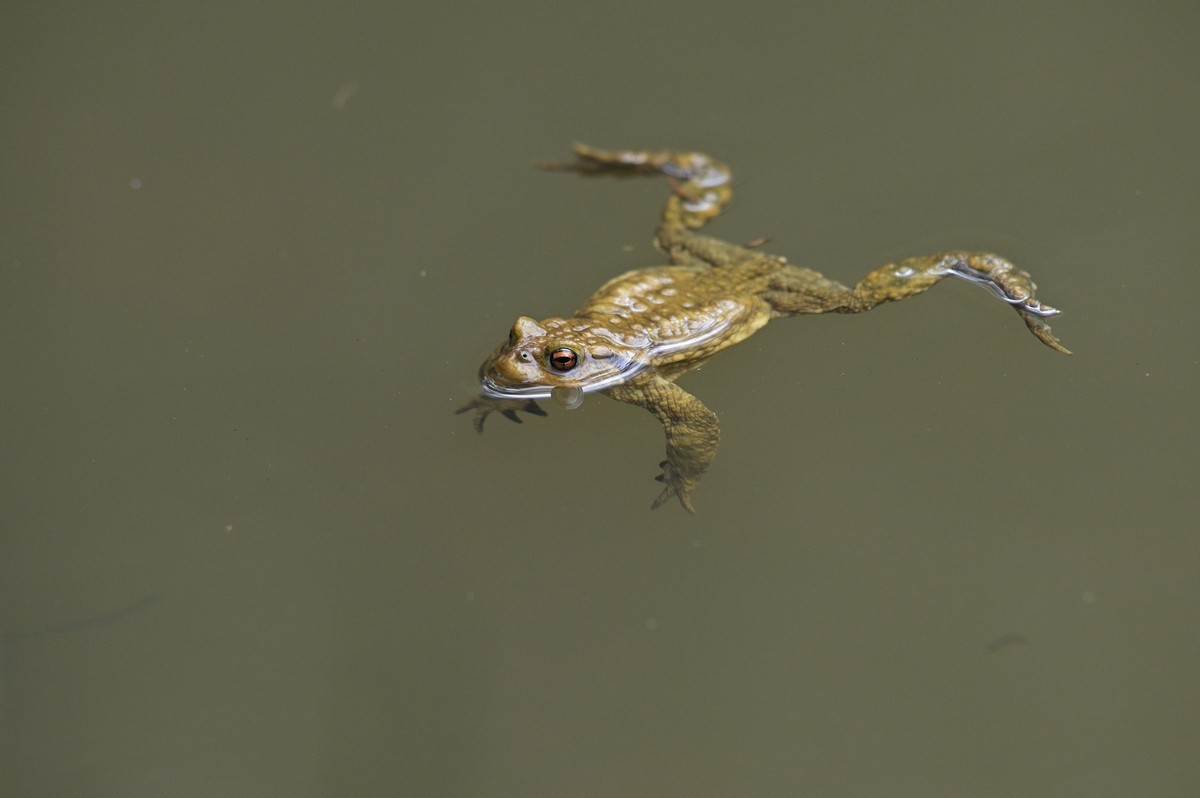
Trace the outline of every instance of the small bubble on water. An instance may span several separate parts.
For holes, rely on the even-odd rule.
[[[142,181],[138,178],[134,177],[130,182],[130,188],[136,190],[142,188]]]
[[[584,399],[584,393],[582,389],[578,387],[567,387],[559,386],[551,389],[551,395],[552,399],[568,410],[576,409],[581,406]]]

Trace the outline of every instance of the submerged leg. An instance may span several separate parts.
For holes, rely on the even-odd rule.
[[[720,435],[717,416],[696,398],[669,381],[657,376],[650,380],[637,384],[626,384],[609,389],[606,393],[612,398],[646,408],[658,418],[664,427],[666,439],[666,459],[660,463],[663,473],[655,478],[664,483],[664,489],[651,505],[653,510],[674,496],[688,512],[694,512],[690,497],[692,491],[715,457]]]
[[[1040,303],[1035,296],[1036,287],[1030,275],[996,255],[978,252],[954,251],[934,255],[910,258],[885,266],[868,273],[851,290],[808,269],[786,266],[773,277],[763,297],[779,316],[831,312],[854,313],[866,311],[886,302],[901,300],[922,293],[947,276],[955,276],[984,286],[1016,310],[1032,333],[1048,347],[1065,354],[1071,354],[1052,333],[1046,319],[1061,313],[1057,309]]]

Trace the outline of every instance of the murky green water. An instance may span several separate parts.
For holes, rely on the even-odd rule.
[[[42,6],[0,11],[0,289],[2,745],[0,793],[24,796],[655,795],[1188,796],[1200,791],[1197,492],[1198,192],[1195,8],[1107,3],[803,7],[767,4],[458,5]],[[1035,273],[1073,359],[1044,350],[994,299],[963,283],[861,316],[781,320],[681,382],[721,415],[723,447],[688,516],[674,505],[649,513],[662,434],[649,414],[599,398],[517,427],[497,419],[481,437],[451,411],[470,394],[477,365],[518,316],[563,314],[619,270],[657,263],[649,241],[666,188],[655,181],[587,181],[534,171],[534,160],[563,157],[574,138],[607,146],[700,148],[732,163],[738,179],[734,206],[710,230],[736,242],[771,236],[771,249],[848,282],[885,261],[957,246],[997,250]]]

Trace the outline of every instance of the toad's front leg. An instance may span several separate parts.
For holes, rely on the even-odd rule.
[[[651,505],[651,509],[659,507],[674,495],[688,512],[695,512],[690,497],[694,488],[715,457],[719,439],[719,427],[717,415],[696,398],[674,384],[659,376],[610,388],[606,393],[614,399],[643,407],[655,415],[663,425],[666,438],[666,460],[662,462],[663,473],[657,478],[664,483],[664,489]]]
[[[540,416],[547,416],[546,412],[532,399],[507,399],[491,397],[485,394],[480,394],[457,409],[456,414],[474,411],[473,424],[478,433],[482,433],[485,420],[492,412],[497,412],[516,423],[522,423],[521,417],[516,414],[521,411]]]

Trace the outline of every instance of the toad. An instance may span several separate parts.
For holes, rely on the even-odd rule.
[[[953,251],[904,259],[873,270],[851,287],[756,248],[763,242],[737,245],[696,233],[727,206],[731,198],[731,172],[726,165],[700,152],[601,150],[577,143],[573,162],[540,164],[544,168],[594,175],[663,175],[671,189],[654,242],[670,264],[625,272],[603,285],[568,318],[518,318],[506,339],[480,367],[481,392],[457,412],[473,411],[477,431],[493,411],[519,423],[519,412],[546,415],[534,400],[556,396],[572,407],[587,393],[598,393],[648,410],[663,424],[667,458],[660,463],[663,487],[652,509],[675,497],[687,511],[693,512],[692,493],[718,451],[719,427],[716,414],[676,384],[677,378],[705,363],[718,352],[750,337],[772,319],[808,314],[860,312],[920,294],[948,276],[980,284],[1012,307],[1039,341],[1059,353],[1071,354],[1052,333],[1047,320],[1060,312],[1038,301],[1030,275],[994,253]]]

